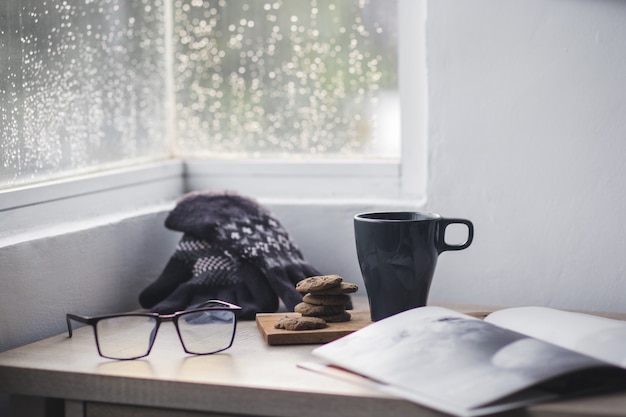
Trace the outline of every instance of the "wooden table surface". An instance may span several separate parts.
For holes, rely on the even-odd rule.
[[[97,353],[92,330],[88,327],[77,330],[72,338],[62,334],[5,352],[0,354],[0,391],[26,396],[67,399],[65,415],[114,415],[119,405],[202,411],[207,414],[178,414],[216,416],[224,414],[285,417],[342,417],[443,416],[443,414],[377,391],[372,387],[335,379],[300,368],[297,363],[315,361],[310,352],[318,345],[290,345],[268,346],[253,321],[239,322],[233,347],[222,353],[206,356],[185,355],[172,323],[164,323],[159,331],[153,350],[147,358],[130,361],[117,361],[101,358]],[[506,416],[626,416],[626,394],[613,394],[537,406],[512,412]],[[450,306],[463,312],[482,312],[488,309],[471,306]],[[157,412],[150,414],[146,412],[126,415],[162,415]],[[99,408],[105,410],[100,414],[94,411]],[[93,408],[93,413],[84,412]]]

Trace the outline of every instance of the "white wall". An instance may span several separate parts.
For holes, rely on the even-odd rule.
[[[118,311],[127,311],[138,307],[137,297],[144,283],[155,278],[168,260],[178,238],[163,228],[164,213],[156,213],[104,223],[93,228],[61,234],[44,239],[31,240],[0,248],[0,318],[0,351],[66,331],[65,314],[71,312],[94,314]]]
[[[428,208],[450,215],[465,216],[475,221],[476,234],[473,246],[464,252],[442,254],[431,295],[434,299],[509,305],[530,304],[597,310],[626,311],[626,223],[622,218],[626,209],[626,2],[609,0],[532,0],[518,1],[478,0],[470,1],[438,0],[429,2],[428,43],[430,150]]]

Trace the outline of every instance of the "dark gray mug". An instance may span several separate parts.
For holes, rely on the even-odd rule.
[[[376,321],[408,309],[426,305],[429,291],[439,254],[445,251],[463,250],[472,244],[474,230],[472,222],[466,219],[452,218],[444,218],[436,214],[413,212],[379,212],[358,214],[354,218],[355,235],[357,254],[369,302],[372,321]],[[464,224],[467,228],[467,240],[461,244],[448,244],[445,239],[446,229],[450,224]]]

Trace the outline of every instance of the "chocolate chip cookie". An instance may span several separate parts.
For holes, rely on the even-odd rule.
[[[332,288],[340,285],[343,279],[340,275],[324,275],[322,276],[315,276],[307,278],[301,281],[296,284],[296,291],[303,293],[315,292]]]
[[[278,329],[291,330],[297,331],[304,330],[312,330],[319,329],[327,327],[326,321],[320,318],[316,317],[306,317],[284,317],[277,322],[274,327]]]
[[[347,294],[356,292],[358,290],[358,286],[356,284],[350,283],[341,282],[339,285],[321,290],[315,291],[315,295],[330,295]]]
[[[333,315],[329,315],[319,316],[317,317],[321,318],[328,323],[334,323],[345,322],[350,321],[351,317],[350,313],[346,311]]]
[[[344,294],[332,295],[318,295],[318,293],[313,294],[309,293],[303,296],[303,302],[314,305],[327,306],[347,306],[350,302],[350,297]]]
[[[294,311],[303,315],[304,316],[311,316],[318,317],[328,315],[333,315],[341,313],[345,311],[345,305],[314,305],[303,302],[298,304],[294,307]]]

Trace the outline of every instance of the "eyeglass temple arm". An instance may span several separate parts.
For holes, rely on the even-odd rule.
[[[82,316],[81,316],[74,314],[70,313],[66,314],[66,320],[68,329],[69,337],[71,338],[73,334],[73,331],[71,323],[72,320],[82,323],[86,324],[90,324],[90,322],[89,318]]]
[[[210,304],[216,304],[233,309],[237,309],[237,310],[241,309],[241,307],[237,305],[227,302],[220,300],[208,300],[206,301],[201,303],[193,307],[194,308],[199,308],[208,307],[212,305]]]

